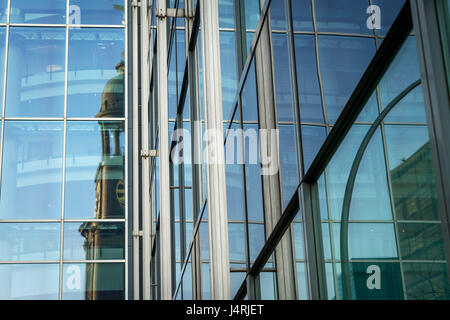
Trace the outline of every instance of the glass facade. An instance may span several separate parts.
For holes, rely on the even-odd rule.
[[[442,205],[449,179],[438,164],[448,160],[448,151],[436,147],[441,137],[435,133],[434,108],[449,107],[449,101],[435,105],[424,67],[427,58],[420,46],[424,33],[417,25],[418,13],[410,8],[416,0],[141,0],[138,5],[130,0],[59,0],[45,1],[4,0],[0,2],[0,96],[2,105],[0,131],[0,299],[73,299],[77,300],[132,299],[367,300],[431,300],[450,299],[448,208]],[[449,3],[445,0],[433,0],[433,21],[438,27],[444,78],[449,79]],[[225,163],[209,163],[213,157]]]
[[[0,276],[1,280],[0,299],[123,299],[127,297],[125,280],[127,255],[126,248],[127,229],[126,190],[126,133],[125,76],[126,72],[125,23],[126,3],[122,1],[33,1],[12,0],[1,2],[2,14],[0,25],[2,90],[1,152],[2,156],[0,210]]]

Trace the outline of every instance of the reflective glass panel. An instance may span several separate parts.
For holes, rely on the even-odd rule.
[[[299,183],[299,179],[297,157],[297,142],[294,125],[288,125],[280,124],[278,127],[279,131],[281,170],[283,201],[284,205],[283,208],[286,207],[293,195],[296,191]]]
[[[64,259],[69,260],[97,260],[124,259],[125,233],[124,223],[108,223],[86,222],[80,223],[64,223]]]
[[[41,0],[37,1],[23,0],[11,0],[10,21],[12,23],[22,23],[45,24],[66,24],[66,0]]]
[[[370,15],[366,13],[370,1],[366,0],[319,0],[315,2],[317,25],[318,31],[325,32],[340,32],[358,34],[373,34],[373,30],[367,27],[366,22]]]
[[[398,230],[400,249],[403,260],[418,260],[441,261],[445,260],[444,245],[442,235],[442,227],[440,223],[397,223]]]
[[[263,247],[265,243],[265,235],[264,224],[254,224],[250,223],[248,226],[249,239],[250,255],[250,260],[253,262],[257,257]]]
[[[370,62],[375,52],[375,39],[365,38],[338,37],[334,36],[319,36],[319,43],[320,63],[324,89],[326,108],[327,106],[328,119],[330,123],[335,122],[359,81]]]
[[[234,13],[234,9],[233,0],[219,0],[219,13],[220,11],[219,18],[219,27],[224,28],[234,28],[235,22]]]
[[[285,4],[285,0],[272,0],[270,6],[270,18],[272,29],[286,30],[286,17]]]
[[[124,111],[124,31],[121,29],[105,29],[87,28],[85,29],[69,29],[68,81],[68,117],[124,117]]]
[[[44,260],[58,260],[60,251],[60,224],[54,223],[0,223],[0,260],[5,261],[21,261]]]
[[[446,264],[442,263],[404,263],[402,267],[404,275],[407,299],[410,300],[446,300],[450,299],[450,284],[448,279],[447,268]]]
[[[231,116],[233,102],[235,98],[237,87],[236,47],[235,32],[221,31],[220,34],[220,47],[222,82],[223,118],[227,120],[229,116]]]
[[[309,35],[295,35],[295,50],[297,74],[299,100],[300,112],[300,117],[302,122],[315,122],[324,123],[320,90],[317,71],[317,66],[314,37]]]
[[[125,298],[125,266],[121,263],[88,263],[86,264],[65,264],[63,268],[63,299],[68,300],[121,300]]]
[[[260,13],[259,1],[251,0],[244,0],[245,6],[245,19],[246,29],[252,29],[252,30],[256,29],[258,21],[259,21]]]
[[[13,117],[62,117],[64,113],[64,85],[65,55],[65,30],[61,28],[46,28],[10,27],[8,57],[6,103],[6,116]]]
[[[312,15],[311,0],[291,0],[292,12],[293,27],[295,31],[313,31]]]
[[[272,300],[276,299],[276,294],[277,294],[276,290],[277,286],[276,279],[276,273],[274,272],[261,272],[259,275],[261,297],[261,300]]]
[[[59,219],[61,214],[62,164],[63,132],[63,122],[27,122],[5,121],[1,199],[0,204],[0,219]]]
[[[54,300],[58,299],[59,271],[59,264],[7,264],[5,265],[0,265],[0,283],[2,284],[0,287],[0,300]]]
[[[304,125],[301,127],[302,133],[302,141],[304,162],[305,173],[308,170],[317,153],[322,145],[326,138],[326,128],[318,126],[310,126]]]
[[[381,12],[381,28],[377,30],[379,35],[386,35],[405,2],[405,0],[372,0],[372,4],[378,6]]]
[[[2,27],[0,27],[0,60],[0,88],[3,88],[4,74],[4,66],[5,50],[6,46],[5,42],[6,38],[6,28]],[[0,101],[3,101],[3,90],[0,90]],[[0,9],[1,11],[1,6]]]
[[[69,11],[70,11],[69,20],[69,24],[80,24],[103,25],[120,25],[124,24],[124,0],[97,0],[93,1],[87,0],[70,0],[70,4]]]
[[[0,0],[0,23],[6,23],[7,19],[7,12],[8,0]]]
[[[124,217],[125,199],[124,170],[124,130],[122,122],[68,122],[67,127],[66,172],[65,207],[65,218],[90,218],[103,219]]]
[[[229,240],[229,244],[230,260],[233,261],[242,261],[242,262],[246,261],[246,241],[245,237],[246,237],[245,227],[244,223],[228,223]]]

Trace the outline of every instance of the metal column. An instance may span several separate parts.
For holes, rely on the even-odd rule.
[[[223,135],[222,91],[221,78],[220,49],[218,14],[218,0],[200,0],[200,9],[202,28],[203,81],[204,87],[205,126],[207,131],[206,151],[207,171],[207,196],[210,256],[211,299],[230,299],[230,276],[228,230],[227,205],[226,192]]]
[[[161,299],[166,300],[171,300],[173,295],[172,276],[172,266],[171,245],[171,221],[169,167],[170,163],[169,154],[169,135],[168,112],[168,95],[167,56],[168,52],[167,45],[167,31],[166,0],[157,0],[157,53],[158,107],[159,137],[159,154],[160,158],[159,167],[159,176],[160,216],[160,238],[161,266]]]
[[[278,168],[280,163],[278,135],[272,140],[272,136],[277,128],[277,119],[274,75],[272,61],[271,30],[269,18],[267,19],[262,28],[259,41],[255,51],[255,61],[257,81],[258,95],[260,129],[263,129],[260,134],[261,140],[261,154],[270,157],[271,161],[276,160]],[[275,250],[275,255],[277,270],[279,300],[296,299],[295,272],[292,245],[291,229],[289,228],[278,245]],[[263,194],[266,235],[270,235],[282,215],[283,207],[282,193],[280,171],[268,172],[262,175]]]

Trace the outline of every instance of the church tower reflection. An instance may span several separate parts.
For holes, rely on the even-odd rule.
[[[125,210],[125,189],[123,173],[124,169],[124,152],[120,137],[124,130],[124,121],[109,121],[99,120],[102,143],[102,160],[98,166],[95,178],[96,191],[94,219],[123,219]],[[85,239],[84,248],[87,260],[103,260],[108,258],[108,248],[120,248],[123,243],[123,230],[117,229],[116,224],[92,222],[85,222],[80,227],[79,231]],[[111,269],[108,264],[100,263],[91,263],[86,266],[85,300],[114,299],[122,299],[121,292],[113,289],[117,286],[113,282],[122,280],[120,279],[115,280],[109,273]],[[124,64],[122,60],[116,67],[118,74],[107,82],[102,93],[102,102],[100,111],[95,117],[100,118],[118,118],[124,116]]]

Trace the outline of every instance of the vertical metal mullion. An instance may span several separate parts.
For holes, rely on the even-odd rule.
[[[233,3],[235,22],[235,31],[237,62],[237,71],[238,79],[240,78],[243,70],[246,59],[247,54],[246,41],[246,34],[245,11],[245,5],[243,0],[234,0]]]
[[[128,43],[128,3],[126,0],[124,3],[124,15],[125,25],[124,23],[125,42],[124,65],[125,63],[124,84],[124,103],[125,115],[124,126],[125,144],[124,148],[125,152],[124,157],[124,162],[125,166],[124,173],[125,199],[125,269],[125,300],[129,300],[129,250],[128,246],[129,242],[129,204],[128,199],[129,195],[128,174],[128,167],[129,161],[128,157],[129,153],[129,143],[128,139],[129,135],[128,128],[128,121],[129,117],[128,110],[128,58],[129,51],[128,53],[129,46]]]
[[[66,15],[65,38],[65,63],[64,86],[64,116],[63,133],[62,176],[61,208],[60,237],[59,277],[59,300],[62,300],[63,280],[63,264],[64,242],[64,229],[65,197],[65,189],[66,167],[66,157],[67,129],[67,111],[68,89],[68,64],[69,36],[69,23],[68,25],[69,17],[69,0],[66,0]]]
[[[6,31],[4,59],[3,82],[3,86],[2,90],[3,94],[2,101],[1,122],[0,143],[0,191],[1,189],[2,178],[3,156],[3,146],[4,134],[5,118],[6,100],[7,66],[8,59],[9,43],[9,37],[10,23],[9,25],[10,17],[10,0],[8,0],[7,7],[7,20]]]

